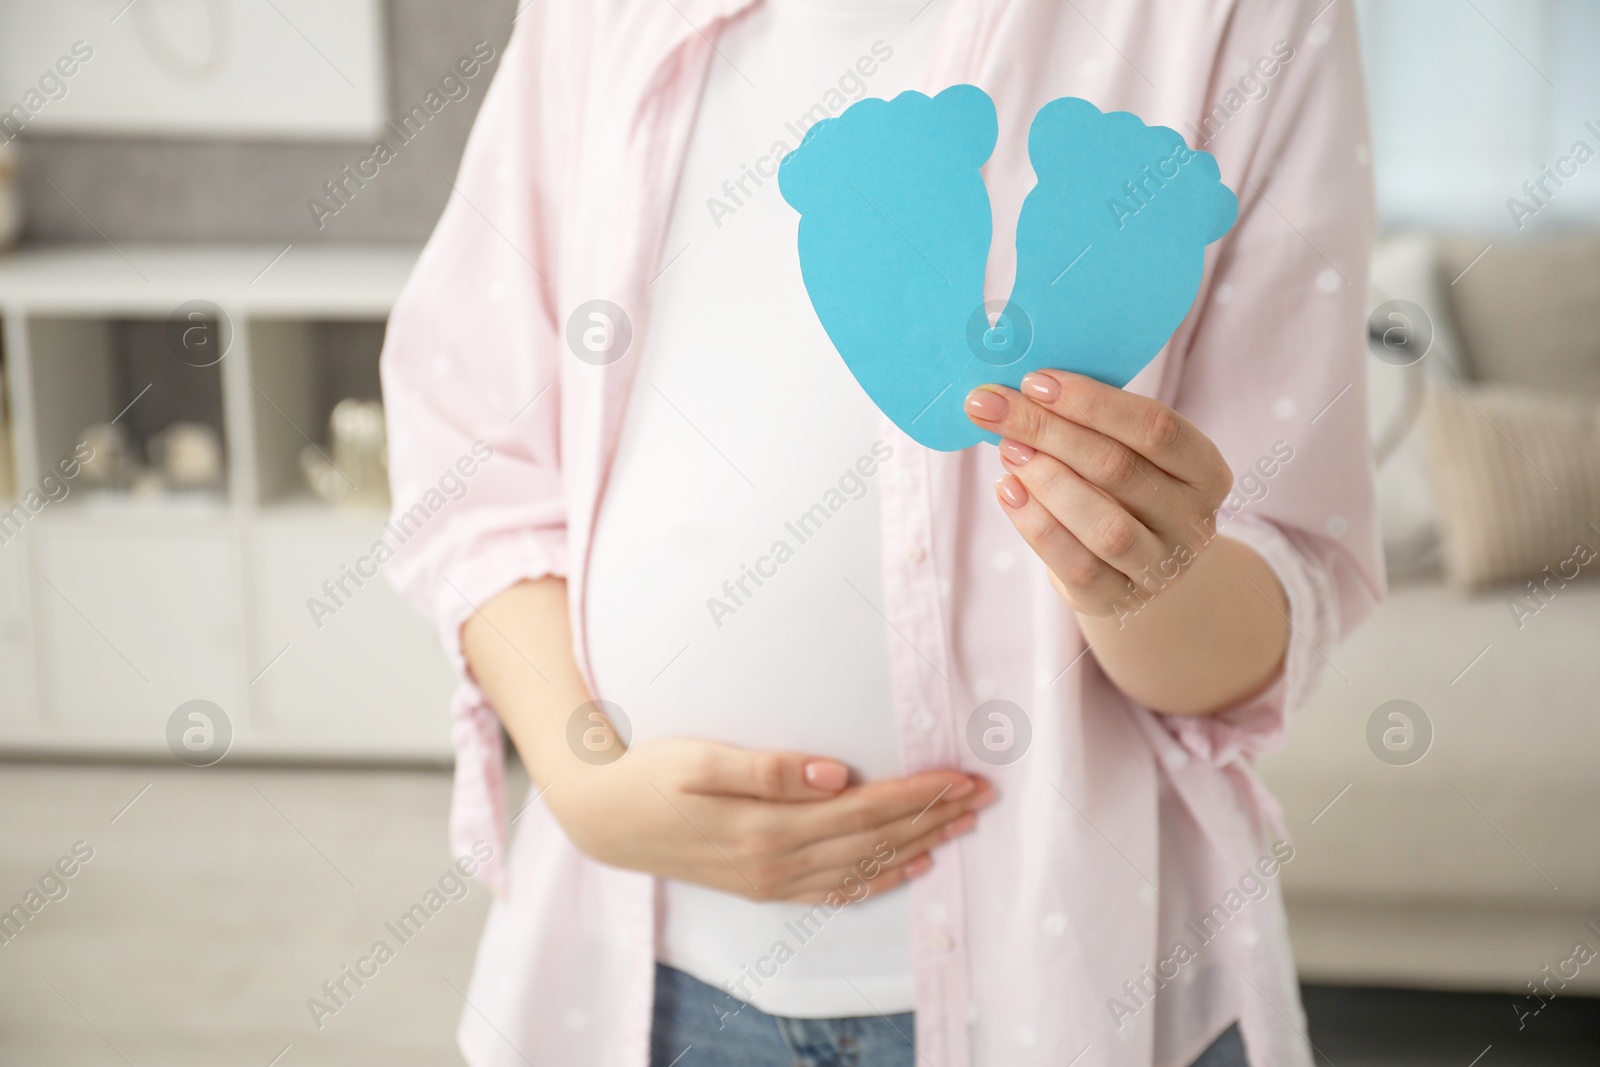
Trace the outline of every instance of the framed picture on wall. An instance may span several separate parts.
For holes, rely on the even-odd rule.
[[[386,85],[382,0],[58,0],[49,4],[0,0],[0,141],[22,132],[256,139],[361,140],[375,134],[384,120]]]

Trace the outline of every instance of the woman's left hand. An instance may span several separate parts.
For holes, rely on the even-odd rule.
[[[1018,391],[996,385],[981,386],[968,395],[964,408],[974,423],[1003,437],[999,450],[1007,473],[995,485],[1011,523],[1050,569],[1055,586],[1070,606],[1081,615],[1100,616],[1137,612],[1144,601],[1181,576],[1215,538],[1217,512],[1232,488],[1233,475],[1215,444],[1192,424],[1160,402],[1058,369],[1028,373]]]

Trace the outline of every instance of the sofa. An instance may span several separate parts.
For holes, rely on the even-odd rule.
[[[1505,992],[1528,1012],[1555,994],[1600,993],[1600,587],[1600,381],[1600,234],[1571,234],[1539,240],[1403,233],[1384,236],[1374,254],[1369,390],[1380,513],[1390,584],[1388,602],[1336,652],[1318,697],[1293,721],[1288,745],[1259,764],[1266,782],[1282,801],[1298,854],[1283,876],[1294,947],[1305,981]]]

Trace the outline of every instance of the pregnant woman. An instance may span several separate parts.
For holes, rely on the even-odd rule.
[[[482,457],[466,496],[438,507],[389,566],[396,583],[436,623],[458,669],[453,847],[494,850],[482,873],[496,896],[463,1011],[460,1042],[471,1065],[1009,1067],[1015,1064],[1310,1067],[1278,876],[1296,854],[1251,761],[1278,743],[1338,642],[1382,598],[1363,407],[1364,285],[1374,211],[1352,5],[1254,0],[602,0],[523,7],[437,229],[393,314],[382,364],[398,510],[464,457]],[[1124,390],[1051,368],[965,396],[965,416],[1002,442],[939,453],[917,445],[874,407],[824,333],[800,275],[796,214],[777,189],[777,166],[811,126],[862,98],[979,85],[996,103],[999,139],[983,173],[995,217],[985,296],[1003,301],[1013,284],[1018,213],[1031,186],[1028,122],[1049,101],[1069,96],[1184,132],[1190,148],[1211,152],[1240,205],[1233,231],[1207,250],[1196,302],[1166,347]],[[532,781],[527,795],[503,799],[506,734]],[[1112,294],[1138,332],[1139,292]]]

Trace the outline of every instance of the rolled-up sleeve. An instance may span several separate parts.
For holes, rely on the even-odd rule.
[[[566,574],[567,503],[559,457],[559,334],[553,313],[550,203],[554,198],[542,164],[555,148],[551,76],[537,60],[545,4],[521,18],[489,87],[443,213],[390,317],[381,363],[394,507],[386,539],[395,553],[384,569],[391,583],[434,624],[460,679],[453,703],[457,774],[451,837],[458,851],[481,838],[501,848],[503,740],[497,720],[465,668],[459,629],[481,603],[520,580]],[[486,871],[495,882],[498,862]]]
[[[457,631],[476,605],[520,579],[565,573],[566,507],[559,457],[559,335],[553,313],[546,213],[547,184],[540,173],[540,158],[552,134],[544,126],[534,49],[538,27],[531,11],[510,40],[473,129],[443,215],[391,314],[381,365],[389,432],[390,472],[395,505],[390,531],[410,534],[386,569],[393,584],[439,628],[447,648],[459,660]],[[440,488],[441,478],[466,486],[444,490],[444,504],[421,516],[413,508]]]
[[[1173,405],[1216,441],[1236,475],[1236,491],[1217,522],[1222,534],[1249,545],[1271,566],[1287,595],[1292,632],[1282,672],[1264,691],[1237,706],[1207,717],[1163,716],[1165,723],[1191,753],[1218,764],[1268,751],[1284,741],[1288,713],[1304,704],[1325,675],[1339,641],[1379,605],[1384,589],[1366,414],[1365,363],[1366,278],[1375,214],[1366,106],[1352,6],[1246,0],[1237,7],[1214,73],[1211,98],[1221,101],[1240,78],[1241,63],[1269,54],[1280,39],[1293,50],[1259,99],[1252,99],[1202,146],[1213,152],[1241,203],[1238,223],[1219,248],[1201,305],[1174,343],[1185,347]]]

